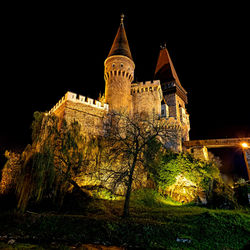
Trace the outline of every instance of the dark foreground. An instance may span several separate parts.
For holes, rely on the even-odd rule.
[[[97,206],[93,206],[81,215],[77,215],[45,213],[37,213],[27,212],[24,214],[19,214],[15,212],[7,212],[0,214],[0,248],[5,249],[130,249],[134,248],[147,249],[246,249],[249,247],[250,233],[250,215],[248,209],[240,210],[212,210],[194,206],[190,207],[182,206],[171,206],[167,205],[163,207],[153,208],[142,206],[132,206],[131,211],[131,217],[123,220],[120,216],[122,201],[99,201]]]

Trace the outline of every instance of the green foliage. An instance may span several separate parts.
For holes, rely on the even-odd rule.
[[[182,153],[175,155],[171,153],[163,156],[161,167],[159,173],[159,185],[164,188],[164,187],[169,186],[175,183],[176,178],[179,174],[183,174],[187,179],[199,185],[203,188],[208,188],[209,182],[215,178],[219,178],[219,171],[217,167],[208,162],[195,159],[190,154],[186,154]]]
[[[245,180],[242,179],[236,183],[234,189],[235,193],[235,197],[239,205],[246,206],[249,204],[248,197],[248,193],[250,193],[250,184],[245,181]]]
[[[59,207],[62,203],[64,195],[70,184],[78,187],[73,178],[82,170],[83,164],[83,156],[85,141],[80,132],[80,125],[76,122],[72,122],[71,124],[67,124],[65,120],[59,120],[57,117],[43,114],[35,111],[34,116],[35,119],[32,124],[32,133],[33,145],[26,148],[22,155],[23,163],[21,169],[20,175],[17,181],[17,193],[19,198],[18,207],[23,212],[31,198],[38,202],[44,197],[50,198],[58,203]]]
[[[150,208],[164,207],[167,205],[180,205],[182,204],[173,200],[169,197],[167,196],[163,196],[158,192],[155,190],[147,188],[143,189],[140,189],[133,192],[132,193],[131,197],[133,204],[135,204],[141,206],[152,207]]]
[[[153,208],[142,206],[131,206],[131,218],[122,220],[117,212],[121,210],[121,202],[113,201],[102,201],[104,203],[95,203],[96,209],[92,208],[93,213],[86,216],[69,215],[35,214],[18,214],[8,213],[0,215],[0,235],[7,235],[11,237],[19,236],[19,239],[31,240],[35,239],[39,242],[48,243],[55,242],[73,245],[86,242],[103,245],[123,246],[127,248],[152,249],[243,249],[249,241],[250,231],[250,220],[249,211],[245,210],[236,210],[230,211],[214,210],[198,207],[191,207],[181,206],[177,207],[169,206]],[[177,238],[182,239],[191,239],[190,243],[177,242]]]
[[[35,111],[33,115],[34,120],[33,120],[31,125],[32,133],[32,141],[35,142],[39,140],[39,136],[41,135],[43,128],[44,113],[36,111]]]
[[[2,177],[0,183],[0,195],[12,193],[15,189],[16,185],[16,181],[20,171],[22,163],[22,159],[21,154],[13,152],[7,151],[6,149],[5,156],[7,158],[7,162],[5,164],[2,171]]]
[[[91,192],[93,196],[93,198],[97,199],[112,200],[120,200],[124,198],[121,196],[116,195],[109,190],[108,190],[104,188],[99,188],[95,190],[92,190]]]
[[[200,190],[210,191],[210,187],[214,179],[220,179],[220,175],[219,170],[214,161],[212,162],[206,161],[202,161],[194,158],[191,154],[185,153],[179,153],[179,154],[168,151],[161,150],[161,151],[156,152],[154,160],[147,155],[147,163],[149,167],[150,176],[154,181],[159,189],[164,191],[168,188],[173,185],[177,185],[175,191],[182,188],[185,188],[185,182],[177,183],[177,178],[181,176],[183,180],[190,182],[189,186],[191,186],[190,190],[193,189],[192,192],[197,192]],[[178,187],[178,185],[184,185],[184,187]]]
[[[214,180],[212,184],[211,191],[208,196],[208,206],[212,208],[229,209],[234,209],[238,207],[237,199],[236,199],[234,190],[228,185],[220,180]]]
[[[113,179],[113,190],[118,189],[119,186],[125,186],[126,191],[123,216],[125,217],[129,216],[129,209],[130,195],[132,190],[132,186],[136,183],[133,181],[143,173],[145,159],[144,155],[147,150],[148,153],[151,149],[154,153],[156,149],[151,144],[156,145],[155,141],[160,137],[164,137],[164,139],[172,139],[172,135],[169,131],[165,129],[165,120],[163,121],[156,116],[151,118],[140,114],[135,114],[132,116],[126,113],[112,112],[108,114],[108,115],[104,125],[105,127],[105,138],[107,143],[108,155],[106,162],[110,163],[112,162],[111,166],[104,174],[105,178],[110,171],[108,179]],[[149,157],[147,158],[154,157],[152,151]]]
[[[28,202],[31,198],[35,198],[36,201],[40,201],[42,197],[46,196],[46,195],[50,194],[51,198],[53,199],[57,190],[58,185],[55,184],[58,177],[55,170],[54,166],[53,159],[51,152],[48,148],[44,148],[43,152],[35,152],[31,147],[27,147],[23,154],[23,163],[21,169],[20,175],[18,176],[17,183],[17,188],[16,186],[18,197],[18,207],[22,212],[27,207]]]

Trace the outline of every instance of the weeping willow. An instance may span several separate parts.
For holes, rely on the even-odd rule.
[[[34,114],[35,120],[32,124],[33,129],[32,133],[33,145],[26,148],[22,155],[22,165],[20,174],[17,181],[18,207],[19,210],[24,211],[26,208],[30,199],[38,202],[45,197],[58,202],[59,200],[59,206],[62,204],[63,198],[70,185],[78,186],[73,179],[83,169],[84,152],[84,148],[86,148],[86,142],[84,138],[80,133],[80,126],[76,121],[68,125],[65,120],[59,121],[55,116],[45,116],[37,112]]]
[[[52,188],[56,183],[58,178],[56,175],[56,170],[54,166],[53,159],[53,153],[48,149],[43,152],[35,152],[32,148],[28,148],[23,154],[23,163],[20,174],[18,178],[17,183],[18,207],[22,211],[24,211],[28,203],[31,198],[35,198],[36,201],[40,201],[44,196],[49,194],[53,200],[55,197],[55,192],[58,190],[54,190],[54,194],[51,192]]]

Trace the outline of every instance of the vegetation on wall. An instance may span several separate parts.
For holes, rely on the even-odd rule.
[[[138,114],[132,117],[124,113],[112,112],[107,115],[107,118],[104,124],[105,128],[106,157],[105,162],[108,163],[104,171],[104,176],[107,176],[107,180],[111,178],[113,183],[113,189],[115,189],[122,183],[125,187],[125,199],[123,211],[123,216],[126,217],[129,215],[129,205],[131,192],[134,186],[145,186],[147,181],[146,176],[146,172],[145,155],[148,148],[152,148],[152,145],[157,138],[160,138],[166,141],[170,141],[174,139],[175,135],[170,130],[166,130],[165,125],[162,120],[157,117],[150,117],[146,116],[144,117]]]
[[[149,166],[150,177],[152,178],[160,192],[168,195],[177,201],[182,202],[190,202],[195,200],[199,202],[199,199],[208,199],[210,193],[212,189],[214,180],[220,183],[222,182],[219,170],[217,165],[215,161],[204,161],[194,158],[191,154],[187,153],[175,153],[169,150],[161,149],[160,151],[159,149],[154,159],[150,153],[147,154],[147,163]]]
[[[84,171],[84,162],[87,148],[85,140],[80,133],[80,125],[76,122],[72,122],[71,124],[67,124],[65,120],[59,121],[57,117],[44,115],[43,113],[35,112],[34,115],[34,120],[32,124],[32,137],[33,141],[32,145],[28,145],[24,152],[22,154],[22,164],[20,173],[17,179],[18,208],[23,211],[24,211],[30,199],[37,201],[37,202],[45,198],[50,199],[56,203],[60,207],[63,201],[64,195],[71,185],[80,190],[80,188],[74,179],[81,171]]]
[[[170,128],[166,133],[166,128],[160,119],[136,116],[132,118],[122,113],[110,113],[104,122],[105,130],[104,137],[82,137],[80,125],[75,121],[69,124],[65,120],[35,111],[32,126],[32,145],[28,145],[21,154],[6,152],[7,161],[3,171],[3,176],[0,185],[0,193],[7,193],[11,190],[17,189],[18,207],[23,212],[30,201],[35,202],[48,199],[59,209],[62,205],[66,193],[75,190],[87,192],[95,198],[106,198],[110,200],[119,199],[124,195],[125,199],[123,210],[123,215],[128,217],[131,191],[147,187],[154,189],[161,194],[169,197],[175,202],[186,203],[194,201],[199,202],[208,202],[211,207],[226,207],[231,208],[237,206],[233,190],[222,182],[218,167],[218,160],[204,161],[196,159],[189,153],[176,153],[163,147],[162,141],[167,141],[175,140],[176,133],[172,133]]]
[[[19,211],[25,212],[28,205],[32,212],[20,213],[9,212],[1,216],[0,234],[6,234],[7,240],[15,234],[15,238],[29,241],[27,235],[40,242],[60,240],[72,242],[107,242],[121,246],[163,248],[169,247],[176,248],[214,248],[227,247],[236,249],[246,245],[249,234],[249,217],[247,207],[240,211],[224,211],[217,208],[237,208],[237,200],[241,205],[248,206],[246,196],[249,188],[245,182],[238,183],[235,191],[221,181],[217,160],[203,161],[194,158],[190,153],[176,153],[163,147],[161,141],[165,128],[159,120],[133,119],[122,114],[112,114],[105,123],[106,134],[103,138],[95,137],[84,138],[81,134],[80,125],[76,122],[68,123],[64,120],[59,120],[54,116],[49,116],[39,112],[35,112],[32,127],[32,145],[28,145],[22,153],[6,152],[7,161],[3,169],[0,185],[0,211],[6,202],[3,197],[7,195],[17,193],[17,204]],[[41,204],[45,201],[50,201],[49,214],[45,214],[43,205],[38,210],[33,204]],[[208,208],[202,208],[193,204],[182,204],[206,199]],[[174,139],[170,129],[163,139]],[[84,198],[83,193],[87,194],[85,188],[92,197]],[[77,215],[58,215],[64,212]],[[127,217],[129,214],[132,218],[121,219],[121,215]],[[227,234],[233,226],[233,231],[228,236]],[[119,194],[119,188],[124,190]]]

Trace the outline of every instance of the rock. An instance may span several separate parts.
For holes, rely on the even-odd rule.
[[[6,235],[2,236],[3,241],[4,240],[7,240],[8,236]]]
[[[178,238],[177,236],[176,242],[187,243],[191,243],[191,240],[186,238]]]
[[[16,241],[14,239],[10,239],[8,242],[8,245],[12,245],[15,244]]]
[[[126,249],[122,247],[112,246],[97,245],[93,244],[84,244],[78,249],[94,250],[124,250]]]

